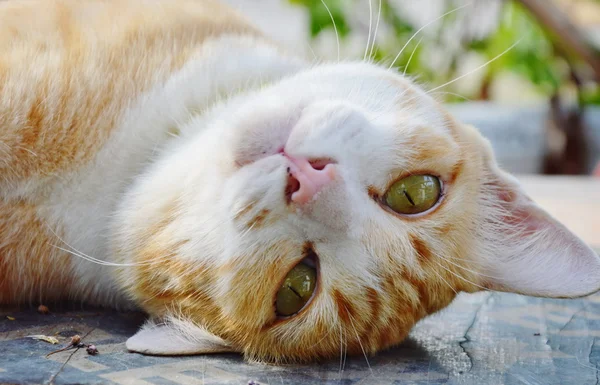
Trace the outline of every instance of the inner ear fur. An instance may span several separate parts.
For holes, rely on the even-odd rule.
[[[517,180],[493,164],[490,168],[483,186],[485,216],[480,236],[483,238],[484,248],[483,262],[485,278],[485,286],[493,290],[513,292],[529,295],[549,297],[578,297],[590,294],[600,290],[600,257],[584,242],[549,214],[526,194]]]

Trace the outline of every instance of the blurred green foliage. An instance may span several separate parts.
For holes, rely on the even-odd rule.
[[[434,85],[444,84],[459,76],[456,64],[460,56],[468,52],[474,52],[490,63],[480,70],[484,73],[481,89],[473,95],[468,96],[472,99],[487,99],[487,88],[494,78],[507,71],[517,74],[525,81],[529,81],[538,92],[548,97],[573,84],[567,61],[555,49],[553,37],[543,29],[533,16],[516,1],[505,1],[502,6],[497,29],[488,36],[480,40],[461,42],[461,50],[455,53],[448,70],[443,73],[431,68],[423,51],[425,47],[443,44],[441,35],[423,34],[412,40],[395,63],[395,66],[421,81]],[[347,19],[348,5],[344,0],[290,0],[293,3],[302,5],[308,8],[311,22],[311,33],[314,38],[325,30],[332,29],[334,21],[342,43],[353,30]],[[394,59],[398,51],[416,32],[415,28],[394,11],[388,0],[382,0],[382,21],[393,28],[395,41],[385,46],[377,45],[373,51],[372,58],[377,61]],[[596,84],[585,86],[579,99],[584,103],[600,104],[600,89]],[[466,99],[448,92],[447,101],[458,102]],[[450,23],[455,13],[443,18],[439,23]],[[502,53],[518,42],[513,48],[502,54]],[[324,7],[324,1],[332,14]]]
[[[507,69],[515,72],[530,80],[535,85],[540,88],[543,93],[550,94],[557,92],[563,81],[559,64],[563,61],[555,55],[552,43],[548,36],[531,15],[519,4],[512,2],[507,2],[503,8],[500,22],[497,30],[485,40],[471,42],[467,48],[482,53],[489,61],[499,55],[501,56],[489,64],[486,69],[488,77]],[[516,43],[518,44],[503,55],[500,54]]]
[[[311,34],[313,37],[318,35],[323,29],[333,28],[334,22],[339,34],[343,38],[347,35],[350,30],[350,28],[346,22],[346,18],[342,6],[344,0],[328,0],[324,2],[320,0],[290,0],[291,3],[295,4],[302,5],[308,8],[310,16],[310,24]]]

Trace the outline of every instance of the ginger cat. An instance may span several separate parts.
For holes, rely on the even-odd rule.
[[[459,123],[425,91],[395,71],[365,62],[311,64],[275,45],[228,7],[209,0],[35,0],[0,2],[0,304],[33,303],[70,299],[97,305],[144,309],[153,319],[126,343],[130,350],[150,354],[190,354],[233,351],[252,359],[276,362],[304,361],[337,356],[343,343],[350,353],[373,353],[401,342],[416,321],[447,306],[457,293],[491,289],[551,297],[578,297],[600,289],[600,257],[524,195],[517,182],[498,168],[488,142],[474,128]]]

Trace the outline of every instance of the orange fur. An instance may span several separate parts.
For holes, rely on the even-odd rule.
[[[24,202],[12,203],[0,203],[0,304],[30,301],[34,303],[57,300],[69,297],[73,275],[68,256],[63,252],[55,248],[56,236],[50,232],[38,215],[35,205]]]
[[[69,259],[49,245],[59,243],[41,224],[46,220],[39,211],[47,202],[45,189],[57,183],[68,183],[71,174],[90,162],[109,138],[117,120],[128,105],[153,85],[164,81],[193,55],[208,37],[231,32],[258,35],[255,29],[247,24],[233,11],[215,1],[120,1],[35,0],[24,2],[0,2],[0,146],[0,219],[3,229],[0,233],[0,245],[6,245],[0,252],[0,265],[3,273],[0,288],[0,302],[56,299],[67,293],[70,267]],[[21,202],[22,197],[8,193],[32,183],[39,187],[27,197],[27,211]],[[20,234],[24,239],[14,242],[14,234]]]
[[[257,33],[234,13],[216,2],[202,1],[152,2],[51,0],[49,1],[5,2],[0,5],[0,53],[2,57],[2,92],[0,96],[0,141],[11,150],[0,162],[0,175],[5,176],[0,184],[17,183],[34,178],[52,178],[80,167],[91,159],[110,135],[116,120],[129,103],[154,84],[163,81],[186,62],[207,37],[230,32]],[[95,12],[95,18],[84,17],[86,12]],[[144,12],[139,12],[138,7],[144,7]]]

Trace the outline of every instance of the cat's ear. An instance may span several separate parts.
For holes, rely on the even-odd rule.
[[[529,295],[553,297],[577,297],[587,295],[600,290],[600,257],[580,239],[529,198],[515,178],[494,167],[487,183],[489,207],[495,206],[484,235],[487,253],[483,260],[485,275],[485,286],[493,290],[514,292]]]
[[[159,323],[149,321],[132,337],[127,340],[126,346],[129,351],[150,355],[165,355],[170,356],[204,354],[233,352],[233,350],[225,341],[190,322],[177,319],[169,319]]]

